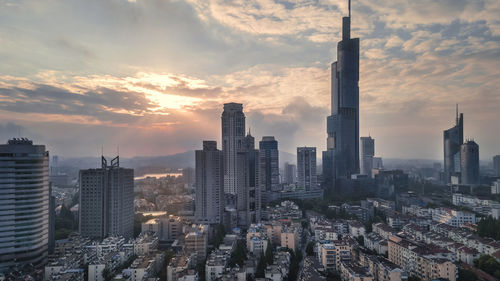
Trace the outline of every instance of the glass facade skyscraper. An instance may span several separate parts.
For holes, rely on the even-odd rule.
[[[33,145],[32,141],[23,138],[9,140],[7,144],[0,146],[0,273],[5,272],[14,267],[19,269],[26,265],[41,266],[47,261],[49,236],[49,156],[44,145]]]
[[[350,15],[350,1],[349,4],[349,16],[343,18],[342,33],[342,39],[337,46],[337,61],[331,64],[331,115],[327,117],[327,150],[323,154],[323,172],[324,180],[327,185],[332,185],[336,179],[349,179],[351,175],[359,173],[359,88],[358,84],[359,80],[359,38],[351,38],[350,33],[351,16]]]

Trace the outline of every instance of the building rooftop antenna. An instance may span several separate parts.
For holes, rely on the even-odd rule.
[[[351,0],[348,0],[348,5],[349,19],[351,16]]]

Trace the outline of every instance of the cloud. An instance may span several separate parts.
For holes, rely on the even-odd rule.
[[[1,2],[0,18],[0,118],[17,124],[50,145],[57,151],[86,155],[104,142],[109,147],[118,142],[125,153],[142,155],[163,154],[198,148],[202,139],[218,139],[220,135],[219,121],[222,104],[229,101],[242,102],[255,136],[275,134],[283,150],[294,151],[297,145],[309,145],[324,149],[326,135],[324,123],[330,107],[330,63],[336,59],[336,43],[341,37],[341,17],[347,15],[347,1],[271,0],[237,1],[208,0],[66,1],[54,1]],[[360,74],[361,134],[371,133],[377,140],[377,151],[386,156],[441,158],[441,133],[452,122],[455,103],[460,103],[466,117],[466,132],[480,141],[482,157],[495,153],[499,127],[496,123],[499,99],[500,2],[493,0],[464,1],[359,0],[353,2],[352,21],[352,37],[360,37]]]

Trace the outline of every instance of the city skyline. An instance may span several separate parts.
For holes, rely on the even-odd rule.
[[[324,137],[330,94],[329,63],[335,59],[335,43],[341,39],[341,17],[347,15],[347,1],[331,1],[320,4],[301,2],[296,3],[226,4],[193,0],[159,3],[154,1],[106,2],[93,6],[69,1],[64,3],[56,1],[43,5],[24,2],[2,2],[2,38],[0,77],[1,118],[0,133],[6,139],[21,135],[45,144],[51,153],[67,157],[99,155],[103,145],[106,152],[115,151],[118,145],[123,157],[165,155],[198,149],[200,139],[212,139],[220,142],[220,128],[215,121],[220,117],[219,107],[226,102],[244,103],[248,124],[255,136],[275,135],[280,141],[280,150],[293,153],[297,146],[315,146],[321,151],[325,149]],[[494,1],[471,3],[462,2],[420,3],[401,2],[396,5],[382,1],[376,5],[365,1],[354,1],[352,36],[362,38],[360,60],[360,136],[371,134],[376,139],[379,155],[385,158],[417,158],[442,159],[442,129],[448,127],[456,102],[467,117],[464,137],[473,136],[481,147],[480,159],[488,159],[497,154],[498,128],[496,122],[498,98],[498,24],[495,17],[499,4]],[[54,27],[54,22],[43,20],[51,17],[58,20],[70,17],[75,19],[66,26]],[[93,14],[102,31],[96,32],[86,14]],[[128,36],[139,34],[142,40],[127,40]],[[78,13],[79,9],[96,13]],[[106,44],[97,44],[106,37]],[[56,30],[43,34],[42,30]],[[278,23],[284,28],[273,27]]]

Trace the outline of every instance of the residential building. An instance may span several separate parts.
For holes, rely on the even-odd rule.
[[[372,275],[367,267],[363,267],[353,263],[341,263],[341,277],[343,281],[373,281],[374,279]]]
[[[101,239],[110,236],[122,236],[128,238],[133,238],[134,204],[134,170],[119,167],[119,158],[118,156],[112,160],[110,165],[107,164],[107,160],[102,156],[101,161],[102,167],[97,169],[80,170],[79,177],[80,188],[79,215],[79,229],[80,235],[88,237]]]
[[[224,110],[221,117],[222,131],[222,148],[224,160],[224,192],[230,194],[235,195],[237,192],[237,152],[243,150],[245,134],[245,116],[243,112],[243,105],[238,103],[226,103],[224,106]]]
[[[367,137],[362,137],[360,138],[361,142],[361,147],[360,155],[361,153],[360,166],[360,173],[366,175],[371,178],[372,176],[373,163],[373,159],[375,151],[375,148],[374,139],[369,136]]]
[[[285,161],[284,168],[284,173],[283,180],[284,178],[284,183],[288,184],[292,184],[296,182],[297,180],[297,169],[296,165],[286,162]]]
[[[297,162],[298,182],[298,186],[306,190],[317,189],[316,159],[316,147],[297,147]]]
[[[279,191],[281,191],[280,183],[279,178],[279,158],[278,143],[273,136],[264,136],[259,143],[259,173],[260,188],[263,202],[271,202],[279,198]]]
[[[493,158],[493,167],[494,175],[498,177],[500,177],[500,155],[495,155]]]
[[[201,224],[220,224],[223,222],[224,200],[225,200],[224,193],[224,160],[222,151],[218,150],[216,141],[203,141],[203,150],[198,150],[195,152],[196,164],[196,179],[195,188],[196,192],[195,203],[195,222]]]
[[[477,185],[480,183],[479,166],[479,147],[476,142],[472,140],[468,140],[463,144],[461,145],[460,150],[460,162],[461,180],[461,184],[473,185]]]

